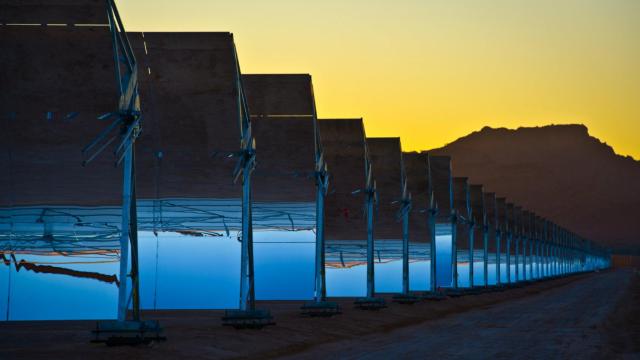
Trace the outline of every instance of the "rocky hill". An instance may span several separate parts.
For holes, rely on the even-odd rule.
[[[500,196],[507,196],[509,201],[519,204],[583,236],[613,248],[617,252],[629,252],[640,253],[640,161],[617,155],[609,145],[590,135],[584,125],[551,125],[543,127],[510,129],[500,128],[496,129],[487,127],[459,139],[441,148],[430,150],[430,154],[446,154],[452,156],[454,176],[468,176],[471,183],[485,184],[485,191],[495,191]]]

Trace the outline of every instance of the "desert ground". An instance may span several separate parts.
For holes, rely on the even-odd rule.
[[[640,358],[640,275],[636,270],[620,269],[543,281],[521,288],[410,305],[390,303],[389,308],[378,311],[366,311],[353,308],[352,299],[339,299],[344,314],[329,318],[303,318],[299,312],[300,302],[259,302],[259,308],[270,308],[278,325],[258,330],[237,330],[221,326],[221,311],[166,311],[144,312],[144,318],[159,320],[165,329],[167,341],[132,347],[112,347],[90,343],[93,321],[8,322],[0,324],[0,359],[105,359],[109,358],[130,359],[223,359],[246,358],[326,359],[423,358],[434,356],[446,358],[538,358],[542,359],[585,358]]]

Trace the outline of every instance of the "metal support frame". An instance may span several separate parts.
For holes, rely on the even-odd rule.
[[[123,169],[122,212],[120,247],[120,260],[117,321],[99,321],[94,332],[96,336],[94,341],[114,344],[147,342],[153,340],[161,340],[161,329],[156,321],[141,321],[140,310],[138,251],[138,239],[135,168],[135,142],[141,131],[141,118],[137,71],[137,63],[114,0],[106,0],[106,9],[111,35],[116,79],[119,95],[117,111],[98,117],[102,119],[115,118],[95,139],[82,150],[83,158],[83,167],[87,165],[118,139],[113,152],[116,167],[122,163]],[[132,319],[127,321],[128,310],[131,305],[132,311]],[[129,293],[129,278],[131,282],[131,290]],[[101,338],[106,334],[107,339]]]
[[[549,239],[547,236],[547,241],[545,241],[544,248],[544,256],[545,260],[544,267],[544,273],[547,278],[551,276],[551,246],[549,243]]]
[[[467,230],[469,234],[469,275],[469,287],[472,288],[475,286],[474,281],[474,267],[475,261],[474,257],[475,249],[475,219],[473,215],[471,215],[468,224],[468,228]]]
[[[437,207],[431,207],[429,210],[428,221],[430,237],[430,292],[435,293],[437,289],[436,278],[436,223],[436,219],[438,212]]]
[[[523,235],[522,242],[522,256],[523,266],[522,264],[523,272],[523,281],[527,281],[528,280],[527,271],[527,246],[529,239],[529,233]]]
[[[374,237],[374,217],[375,211],[374,209],[377,203],[377,193],[375,180],[373,178],[372,164],[370,160],[365,138],[364,140],[363,138],[365,150],[365,177],[366,181],[365,188],[365,203],[367,227],[367,297],[373,298],[375,294],[375,278],[374,255],[375,248]]]
[[[112,41],[113,53],[115,65],[115,75],[119,93],[118,108],[116,112],[100,116],[101,120],[116,117],[113,122],[108,126],[89,144],[83,148],[83,167],[87,165],[116,140],[120,140],[113,151],[116,166],[123,162],[122,220],[120,246],[120,278],[117,319],[121,322],[126,320],[129,305],[132,299],[134,320],[139,320],[139,307],[137,243],[136,199],[135,190],[135,141],[141,131],[141,114],[138,90],[137,63],[123,26],[120,16],[113,0],[106,0],[106,7]],[[128,278],[131,278],[132,292],[128,292]],[[132,265],[130,273],[128,264],[130,255]],[[130,244],[132,249],[129,255]]]
[[[268,310],[257,310],[255,306],[255,284],[252,209],[252,196],[251,177],[256,165],[256,146],[252,131],[249,108],[245,95],[237,51],[234,43],[233,48],[235,67],[238,118],[240,133],[240,150],[237,154],[238,160],[233,173],[234,182],[242,181],[242,215],[241,250],[240,289],[238,310],[227,310],[223,318],[223,324],[237,328],[261,328],[267,325],[274,325],[273,318]]]
[[[550,249],[551,265],[551,272],[552,276],[556,276],[557,274],[556,261],[556,257],[557,235],[557,227],[554,223],[552,230],[551,236],[552,236]]]
[[[404,161],[401,161],[401,189],[402,193],[401,204],[401,208],[398,215],[402,222],[402,295],[408,295],[410,291],[409,266],[409,223],[412,206],[411,194],[408,190],[406,171],[404,167]]]
[[[521,236],[519,232],[518,232],[516,237],[515,238],[515,249],[514,253],[515,269],[515,282],[519,282],[521,280],[520,277],[520,261],[519,257],[520,245]]]
[[[543,230],[541,238],[541,246],[542,268],[543,278],[548,278],[549,276],[548,266],[549,262],[548,252],[549,234],[549,220],[544,220],[543,225]]]
[[[560,260],[559,255],[559,248],[560,238],[558,226],[555,226],[553,232],[554,241],[553,250],[553,275],[556,276],[560,275],[560,268],[559,264]]]
[[[384,298],[375,298],[375,273],[374,254],[375,250],[374,235],[374,217],[378,201],[377,196],[376,183],[373,177],[372,164],[369,155],[365,136],[363,139],[365,152],[364,156],[365,166],[365,210],[367,229],[367,290],[366,297],[357,299],[354,304],[361,309],[370,310],[377,310],[387,307]]]
[[[317,117],[313,87],[311,86],[312,105],[313,115],[314,138],[315,164],[316,204],[316,231],[315,276],[315,287],[314,300],[318,303],[326,301],[326,286],[325,263],[324,207],[325,197],[328,191],[329,185],[329,177],[328,168],[324,158],[324,154],[320,135],[317,122]]]
[[[501,240],[502,234],[500,229],[496,227],[496,285],[501,285]]]
[[[240,287],[239,310],[244,311],[255,310],[254,268],[253,257],[252,205],[251,186],[251,176],[256,164],[256,157],[255,140],[252,133],[250,115],[245,96],[239,62],[236,49],[234,44],[233,50],[234,52],[236,84],[238,95],[237,103],[239,116],[240,137],[240,149],[239,158],[233,175],[236,182],[240,179],[242,180],[242,198],[241,273]]]
[[[322,160],[320,163],[316,162],[316,237],[315,260],[315,285],[314,300],[317,302],[321,302],[326,300],[326,286],[325,263],[325,250],[324,227],[324,202],[328,187],[328,175],[326,171],[326,166]]]
[[[536,268],[537,278],[540,279],[543,277],[541,271],[542,270],[541,263],[541,251],[540,253],[541,246],[541,242],[540,235],[538,235],[538,240],[536,243]]]
[[[532,280],[535,278],[534,273],[534,265],[535,257],[534,250],[535,246],[534,245],[537,240],[536,238],[535,231],[532,231],[532,237],[529,242],[529,255],[530,259],[529,264],[530,262],[530,268],[529,275]]]
[[[411,194],[408,189],[407,179],[404,166],[404,162],[401,154],[401,193],[400,208],[396,216],[402,223],[402,290],[401,294],[394,296],[394,301],[403,304],[412,304],[420,299],[416,296],[410,294],[410,270],[409,265],[410,261],[409,248],[410,247],[409,240],[409,223],[412,206]]]
[[[314,288],[313,301],[304,303],[301,309],[303,314],[311,316],[329,316],[340,314],[340,308],[337,303],[327,301],[327,281],[325,265],[325,257],[326,251],[325,247],[324,224],[324,202],[329,190],[329,171],[324,156],[324,151],[322,147],[322,141],[318,127],[318,115],[316,111],[316,106],[315,95],[313,91],[313,86],[310,82],[311,104],[312,111],[314,152],[315,160],[314,176],[316,188],[316,243],[314,267]]]
[[[535,278],[535,254],[534,250],[535,248],[535,244],[537,240],[536,238],[537,236],[535,230],[535,217],[532,223],[530,232],[531,236],[528,243],[529,259],[529,274],[530,280],[534,280]]]
[[[512,233],[510,229],[507,231],[506,238],[506,261],[507,281],[508,284],[512,283],[510,267],[511,265],[511,257],[510,253],[512,237]]]
[[[314,296],[313,301],[304,303],[301,308],[303,315],[327,317],[342,313],[337,303],[327,301],[326,289],[325,248],[325,228],[324,224],[325,210],[325,198],[327,194],[329,186],[329,174],[327,165],[325,161],[320,132],[318,128],[318,123],[313,86],[310,82],[310,88],[314,137],[314,151],[315,161],[314,176],[316,188],[316,226],[315,243]]]
[[[488,257],[489,235],[489,226],[486,218],[486,214],[484,214],[483,221],[483,255],[484,279],[483,277],[484,283],[484,287],[489,287],[488,272],[488,265],[489,261]]]
[[[460,217],[456,209],[452,209],[450,219],[451,217],[451,223],[452,243],[451,247],[452,255],[451,267],[452,273],[452,288],[457,290],[458,286],[458,282],[457,249],[457,224]]]
[[[545,278],[547,278],[550,276],[549,267],[550,261],[549,254],[549,250],[548,237],[543,246],[543,254],[545,261],[544,266],[544,270]]]

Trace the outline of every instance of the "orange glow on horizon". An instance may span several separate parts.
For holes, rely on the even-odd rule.
[[[128,1],[118,0],[118,5],[128,31],[228,31],[234,33],[243,73],[310,73],[313,77],[318,113],[321,118],[342,117],[364,117],[368,136],[401,136],[404,150],[428,149],[441,146],[485,126],[512,128],[553,124],[583,123],[588,127],[590,134],[611,145],[617,153],[640,159],[640,66],[640,0],[548,0],[528,1],[510,0],[464,1],[430,0],[333,0],[315,1],[275,0],[271,1],[143,0]]]

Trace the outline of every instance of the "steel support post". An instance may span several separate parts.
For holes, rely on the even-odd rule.
[[[127,149],[124,157],[123,172],[122,214],[120,245],[120,280],[118,302],[118,321],[125,321],[127,317],[128,301],[129,293],[128,289],[129,285],[129,249],[131,232],[130,220],[132,197],[132,167],[133,163],[131,147],[127,144]]]
[[[130,223],[131,265],[130,274],[132,282],[132,298],[133,312],[132,316],[134,321],[141,321],[140,315],[139,268],[139,253],[137,217],[136,174],[135,164],[136,154],[135,149],[132,145],[130,148],[132,162],[131,179],[131,195],[132,200],[130,204]]]
[[[529,263],[530,263],[529,275],[532,280],[534,279],[534,269],[535,263],[534,265],[535,258],[534,251],[533,251],[536,240],[533,236],[529,242],[529,255],[530,259]]]
[[[475,225],[472,221],[467,228],[469,236],[469,255],[468,253],[469,261],[469,287],[472,288],[475,286],[474,281],[474,266],[475,262],[474,255],[475,229]]]
[[[314,298],[316,302],[322,302],[326,300],[326,287],[325,264],[325,249],[324,226],[324,192],[325,194],[324,186],[317,184],[316,189],[316,237],[315,260],[315,294]],[[323,180],[317,179],[318,182]]]
[[[549,222],[545,220],[543,228],[542,245],[541,251],[542,261],[543,269],[542,267],[543,274],[543,278],[547,278],[549,276],[548,269],[548,257],[547,250],[549,238]]]
[[[488,269],[489,257],[488,253],[489,237],[489,230],[487,225],[483,225],[483,261],[484,275],[483,273],[484,286],[487,287],[489,283],[488,278]]]
[[[371,298],[374,297],[375,291],[375,283],[374,260],[374,242],[373,231],[374,203],[374,199],[375,195],[374,190],[368,189],[367,192],[367,262],[367,297]]]
[[[519,261],[520,235],[515,238],[515,264],[516,264],[515,269],[515,281],[518,282],[520,281],[520,265]]]
[[[559,274],[559,263],[558,250],[558,246],[556,245],[554,245],[552,249],[553,257],[553,272],[554,276],[558,276]]]
[[[506,233],[506,263],[507,279],[507,283],[511,283],[511,273],[510,269],[511,263],[511,258],[510,251],[512,236],[511,232]]]
[[[552,276],[552,266],[551,249],[551,245],[548,241],[546,244],[545,256],[546,254],[546,269],[547,277]]]
[[[562,246],[560,246],[558,250],[559,258],[559,266],[560,270],[559,271],[560,275],[564,275],[564,250]]]
[[[409,228],[410,204],[411,204],[409,199],[408,202],[403,201],[402,220],[402,234],[403,238],[402,251],[402,291],[404,295],[408,294],[410,290],[409,273]]]
[[[539,279],[543,277],[541,273],[541,268],[542,270],[541,263],[541,256],[540,251],[541,243],[539,239],[536,244],[536,256],[537,260],[536,264],[537,272],[537,278],[539,278]]]
[[[246,161],[243,170],[243,185],[242,204],[242,232],[241,255],[241,269],[240,296],[239,309],[243,311],[251,310],[255,310],[255,302],[253,284],[253,261],[252,257],[253,253],[251,217],[251,192],[250,179],[251,165],[250,161]]]
[[[242,184],[242,210],[241,258],[239,313],[235,311],[234,316],[241,313],[250,314],[255,313],[255,289],[253,239],[252,212],[252,199],[251,176],[255,166],[256,149],[250,121],[250,113],[245,96],[241,73],[235,45],[233,47],[235,62],[235,68],[236,84],[238,92],[237,107],[240,132],[241,137],[239,158],[233,174],[234,182],[241,178]]]
[[[326,302],[326,281],[325,256],[326,252],[325,245],[325,197],[327,193],[329,185],[329,176],[326,164],[324,160],[324,154],[320,135],[318,127],[314,91],[311,83],[310,87],[312,112],[313,116],[314,142],[315,168],[316,194],[316,228],[315,269],[315,290],[314,299],[317,304]]]
[[[496,284],[499,285],[501,284],[501,237],[502,235],[499,229],[496,232]]]
[[[537,238],[536,237],[532,237],[531,241],[529,243],[530,265],[530,269],[529,273],[532,280],[533,280],[537,277],[536,270],[536,259],[535,248],[537,240]]]
[[[527,279],[527,247],[528,237],[523,237],[522,240],[522,251],[523,271],[523,280],[526,281]]]
[[[436,277],[436,224],[436,214],[434,211],[430,211],[429,217],[428,222],[429,220],[430,242],[430,288],[431,292],[435,292],[437,290]]]
[[[452,287],[457,290],[458,286],[458,277],[457,254],[457,224],[458,218],[457,214],[454,209],[454,212],[451,218],[452,246],[451,244],[452,254],[452,259],[451,268],[453,276]]]

